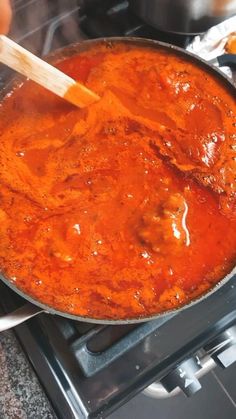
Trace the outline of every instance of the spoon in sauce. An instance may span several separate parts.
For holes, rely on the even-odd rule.
[[[36,56],[13,41],[4,35],[0,35],[0,61],[21,74],[34,81],[45,88],[76,106],[81,107],[79,108],[85,107],[99,100],[100,98],[96,93],[92,91],[43,60]]]

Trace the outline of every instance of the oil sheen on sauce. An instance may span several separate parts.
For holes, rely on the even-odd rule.
[[[236,256],[236,98],[212,75],[179,56],[161,49],[156,50],[119,44],[109,48],[101,44],[94,49],[66,59],[56,65],[71,76],[82,82],[102,97],[100,101],[81,111],[29,81],[16,88],[4,100],[1,106],[0,131],[0,265],[2,273],[20,289],[37,300],[63,312],[100,319],[124,319],[148,316],[178,307],[205,293],[234,267]]]

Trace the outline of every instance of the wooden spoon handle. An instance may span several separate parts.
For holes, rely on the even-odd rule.
[[[81,84],[54,67],[28,51],[10,39],[3,35],[0,35],[0,61],[20,73],[44,87],[57,95],[66,99],[66,100],[79,107],[85,107],[101,99],[98,95]]]

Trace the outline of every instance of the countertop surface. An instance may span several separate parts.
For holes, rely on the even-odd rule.
[[[10,331],[0,333],[0,419],[55,419],[56,417],[48,400],[34,372],[22,350],[20,345],[13,332]]]

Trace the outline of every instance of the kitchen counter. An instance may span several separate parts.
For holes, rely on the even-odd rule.
[[[34,372],[22,350],[20,345],[12,331],[9,331],[0,333],[0,419],[55,419],[56,417],[48,400]]]

